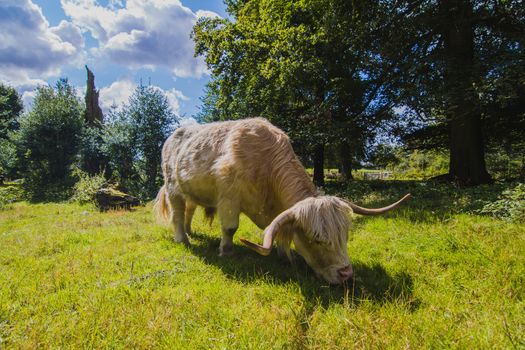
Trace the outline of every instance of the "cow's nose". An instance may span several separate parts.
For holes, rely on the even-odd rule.
[[[353,270],[351,266],[349,265],[347,266],[342,268],[338,270],[338,273],[342,280],[343,281],[344,281],[352,277],[353,273]]]

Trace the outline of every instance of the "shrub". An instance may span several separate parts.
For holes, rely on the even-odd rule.
[[[14,202],[24,200],[25,198],[25,194],[22,188],[19,186],[9,185],[11,186],[0,187],[0,210],[4,209]]]
[[[90,203],[94,203],[95,195],[97,191],[106,181],[103,173],[96,174],[91,176],[86,172],[79,169],[75,169],[74,173],[79,179],[75,184],[73,188],[73,195],[70,200],[82,204]]]
[[[495,217],[503,219],[507,221],[520,222],[525,221],[525,184],[520,183],[513,188],[503,191],[496,201],[487,204],[479,211],[484,214],[489,214]]]

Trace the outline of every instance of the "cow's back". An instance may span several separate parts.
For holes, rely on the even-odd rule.
[[[202,206],[209,207],[217,207],[224,198],[238,200],[242,211],[248,214],[255,222],[267,220],[267,218],[254,220],[262,211],[272,216],[284,209],[279,207],[270,189],[273,161],[278,153],[286,152],[295,157],[288,138],[282,131],[263,119],[256,118],[243,120],[212,123],[177,130],[166,142],[163,152],[165,178],[171,182],[183,196]],[[273,208],[264,208],[268,202],[272,203]]]

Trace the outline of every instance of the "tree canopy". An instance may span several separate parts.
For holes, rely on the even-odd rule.
[[[322,168],[325,145],[339,150],[339,162],[343,170],[350,165],[352,159],[362,159],[374,137],[391,132],[417,148],[442,146],[450,151],[450,178],[467,185],[491,181],[484,162],[485,140],[483,129],[496,126],[501,137],[523,121],[523,69],[517,68],[523,65],[523,10],[516,1],[493,2],[458,0],[450,2],[432,0],[378,1],[309,0],[298,1],[232,0],[226,2],[232,19],[201,18],[194,29],[193,37],[196,43],[196,54],[204,56],[212,75],[203,104],[201,118],[206,121],[262,116],[286,130],[304,153],[313,155],[317,184],[322,184],[318,165]]]
[[[18,118],[23,110],[23,104],[19,94],[14,88],[0,83],[0,139],[8,139],[8,133],[12,131],[17,130],[19,126]]]
[[[35,195],[43,194],[41,190],[46,190],[58,184],[67,184],[70,176],[70,167],[75,160],[79,147],[80,136],[82,128],[82,107],[74,89],[66,79],[60,79],[54,87],[42,86],[38,88],[32,111],[20,119],[20,129],[16,137],[18,157],[20,161],[21,173],[26,179],[27,185],[32,188]]]

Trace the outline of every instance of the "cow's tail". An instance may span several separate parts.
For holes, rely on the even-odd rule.
[[[164,184],[160,189],[155,200],[154,207],[154,211],[158,220],[166,223],[169,219],[171,208],[167,195],[166,188]]]

